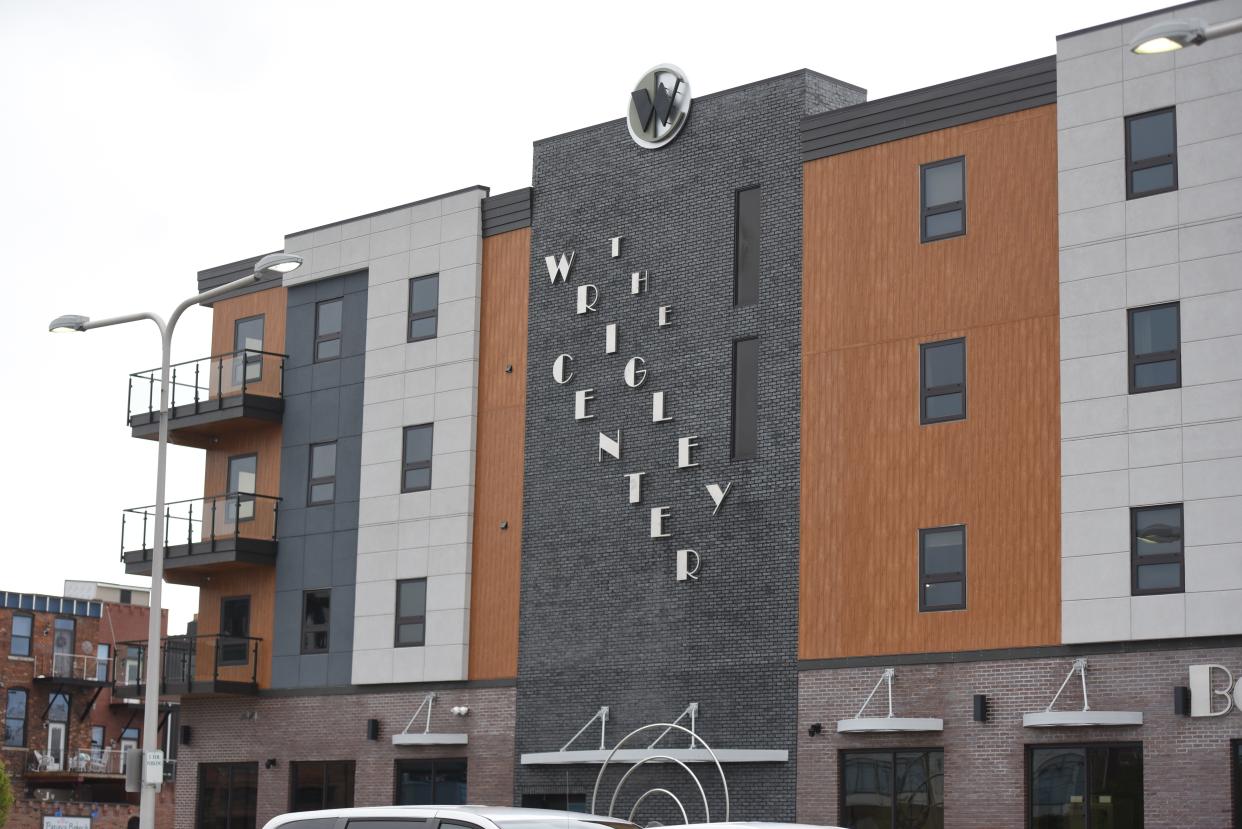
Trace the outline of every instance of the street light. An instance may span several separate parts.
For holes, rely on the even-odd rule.
[[[89,317],[78,315],[62,315],[49,324],[50,332],[83,331],[145,319],[155,322],[161,334],[162,349],[156,495],[148,636],[143,738],[144,770],[141,792],[139,822],[140,829],[154,829],[156,783],[146,781],[144,757],[158,750],[157,736],[160,675],[160,638],[161,596],[164,556],[164,513],[167,445],[168,441],[168,391],[171,357],[171,338],[179,318],[191,306],[254,284],[266,273],[287,273],[302,265],[302,259],[295,255],[279,252],[266,255],[257,261],[251,274],[193,296],[177,306],[166,323],[157,313],[143,312],[91,321]]]
[[[1131,43],[1130,49],[1133,53],[1141,55],[1157,54],[1175,51],[1191,45],[1200,45],[1209,40],[1232,34],[1242,32],[1242,17],[1230,21],[1209,25],[1200,20],[1170,20],[1155,24],[1140,32]]]

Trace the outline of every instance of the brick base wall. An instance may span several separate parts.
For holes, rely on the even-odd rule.
[[[515,695],[514,688],[456,688],[436,691],[430,731],[441,733],[467,733],[469,742],[463,746],[393,746],[392,735],[402,731],[424,698],[426,691],[242,698],[184,699],[181,722],[191,727],[191,743],[180,747],[177,769],[176,829],[192,829],[195,825],[199,763],[255,762],[259,765],[257,827],[289,808],[290,762],[313,760],[355,760],[355,806],[388,805],[394,802],[394,761],[402,759],[465,757],[468,761],[468,801],[475,804],[511,805],[513,799],[514,715]],[[373,718],[380,720],[379,740],[366,740],[366,720]],[[457,717],[449,709],[468,705],[469,715]],[[423,731],[423,713],[410,732]],[[273,768],[264,768],[268,759],[277,760]]]
[[[1087,686],[1091,710],[1143,711],[1143,726],[1102,728],[1024,728],[1022,714],[1045,710],[1070,669],[1073,657],[925,665],[897,666],[893,686],[894,715],[944,718],[943,734],[836,734],[837,719],[854,717],[883,671],[883,666],[804,671],[800,674],[797,773],[797,821],[834,824],[839,820],[839,751],[856,748],[944,747],[945,825],[956,827],[1026,826],[1026,745],[1142,742],[1145,826],[1222,828],[1231,825],[1230,740],[1242,738],[1242,713],[1234,711],[1222,717],[1192,718],[1173,714],[1173,687],[1188,685],[1188,665],[1217,663],[1242,676],[1242,647],[1088,655]],[[1081,682],[1076,675],[1062,694],[1056,710],[1081,710]],[[981,724],[972,720],[973,694],[987,694],[990,720]],[[883,687],[869,706],[867,715],[884,716],[888,710]],[[808,727],[822,722],[822,735],[808,736]]]
[[[124,803],[65,802],[44,802],[22,797],[18,787],[18,780],[13,780],[15,801],[3,829],[41,829],[43,817],[57,815],[91,817],[91,829],[127,829],[130,820],[139,814],[139,805]],[[172,829],[174,821],[174,797],[175,787],[165,784],[157,800],[156,815],[156,829]]]

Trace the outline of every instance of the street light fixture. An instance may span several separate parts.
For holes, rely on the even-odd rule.
[[[147,653],[143,738],[143,758],[158,750],[157,736],[160,675],[160,630],[164,552],[164,515],[168,427],[168,408],[172,334],[180,317],[191,306],[255,284],[267,273],[287,273],[302,265],[302,259],[295,255],[279,252],[266,255],[257,261],[251,274],[190,297],[176,307],[166,323],[157,313],[142,312],[93,321],[83,315],[62,315],[49,324],[49,332],[82,331],[145,319],[153,321],[161,332],[162,348],[156,494]],[[139,829],[155,829],[156,782],[146,780],[145,761],[140,803]]]
[[[1178,50],[1191,45],[1200,45],[1209,40],[1232,34],[1242,32],[1242,17],[1231,21],[1209,25],[1200,20],[1170,20],[1155,24],[1140,32],[1131,43],[1130,49],[1134,54],[1144,55],[1165,53]]]

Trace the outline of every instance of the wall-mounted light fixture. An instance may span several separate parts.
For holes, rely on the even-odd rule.
[[[450,709],[452,714],[459,716],[466,716],[469,712],[469,706],[455,706]]]
[[[823,731],[822,723],[817,722],[810,725],[808,729],[808,736],[813,737],[820,735]]]
[[[366,739],[370,741],[374,741],[378,739],[379,733],[379,720],[373,718],[366,721]]]
[[[1174,694],[1174,714],[1180,716],[1189,716],[1191,712],[1191,692],[1189,687],[1185,686],[1177,686],[1173,688]]]
[[[265,769],[272,769],[278,765],[278,760],[274,758],[270,758],[265,761],[264,765]]]
[[[989,713],[988,699],[985,694],[975,694],[973,697],[973,720],[977,722],[987,722]]]

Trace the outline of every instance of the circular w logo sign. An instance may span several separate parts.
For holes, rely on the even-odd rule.
[[[649,149],[659,148],[671,142],[680,131],[688,117],[691,102],[690,87],[684,71],[670,64],[661,64],[647,71],[640,79],[631,95],[627,117],[627,123],[631,137],[639,146]]]

